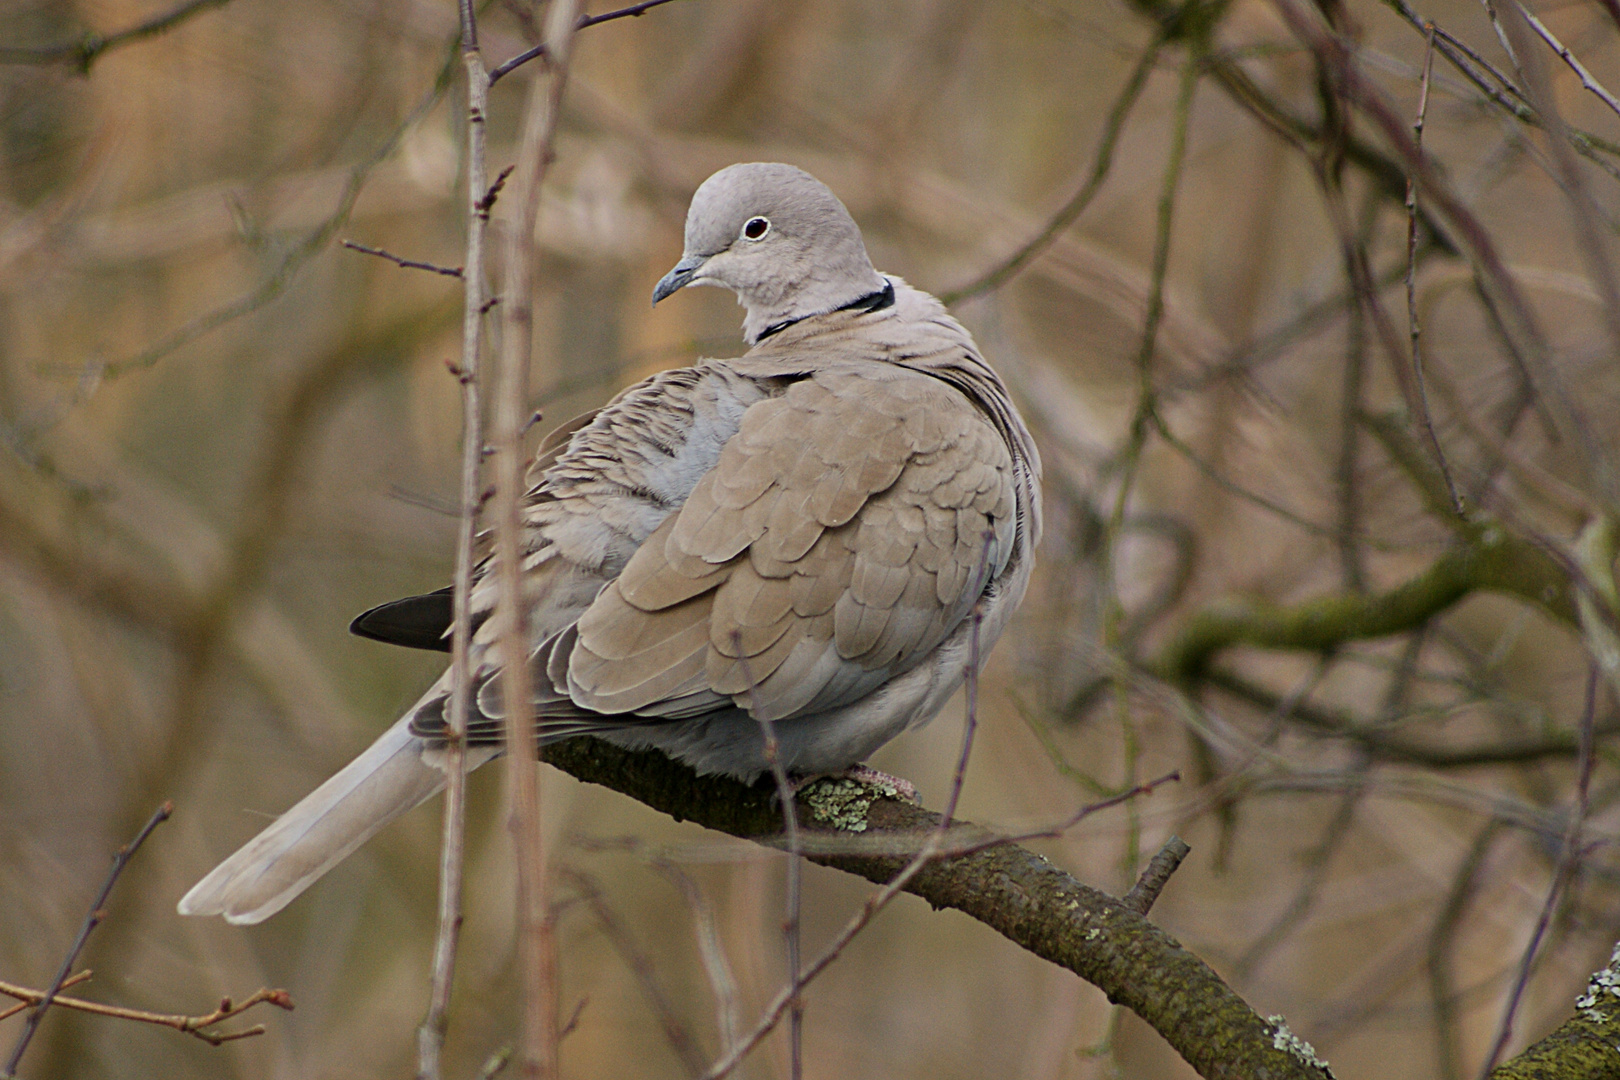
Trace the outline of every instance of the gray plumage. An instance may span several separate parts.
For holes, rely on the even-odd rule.
[[[974,604],[981,604],[980,655],[996,641],[1025,591],[1040,530],[1039,457],[1003,383],[938,300],[872,268],[855,222],[828,188],[790,165],[746,164],[716,172],[693,196],[682,259],[655,289],[654,302],[691,283],[730,287],[744,306],[748,354],[657,374],[548,437],[537,453],[527,500],[524,581],[534,601],[534,669],[541,741],[591,734],[631,748],[655,747],[703,772],[753,778],[766,769],[759,717],[774,720],[786,769],[799,774],[842,772],[909,727],[929,720],[962,683],[969,660]],[[441,788],[447,676],[372,747],[205,878],[180,901],[180,911],[256,923],[279,909],[388,821]],[[469,732],[472,768],[497,754],[502,722],[492,620],[473,635],[477,690]],[[495,576],[486,560],[473,589],[473,610],[485,614],[495,605]]]

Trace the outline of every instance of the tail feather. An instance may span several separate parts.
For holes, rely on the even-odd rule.
[[[177,904],[181,915],[222,915],[232,924],[255,924],[276,913],[393,819],[440,791],[446,778],[427,742],[408,731],[409,713],[361,755],[303,799],[194,886]],[[484,752],[466,763],[469,770],[494,755]]]

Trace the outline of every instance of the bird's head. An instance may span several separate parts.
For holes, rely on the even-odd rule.
[[[831,311],[884,288],[885,281],[873,268],[859,230],[843,203],[821,182],[793,165],[748,162],[727,167],[708,178],[694,193],[686,221],[684,255],[657,285],[652,296],[654,304],[687,285],[715,285],[732,289],[746,310],[744,334],[753,343],[768,327]]]

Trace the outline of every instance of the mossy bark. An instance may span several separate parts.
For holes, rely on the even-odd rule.
[[[1471,529],[1465,539],[1408,581],[1381,594],[1335,593],[1286,606],[1259,600],[1222,600],[1191,616],[1148,667],[1156,676],[1183,687],[1197,681],[1217,652],[1237,644],[1264,648],[1320,652],[1351,641],[1374,639],[1412,631],[1475,591],[1512,595],[1537,606],[1556,620],[1575,628],[1579,625],[1570,577],[1545,551],[1492,525]]]
[[[1204,1077],[1226,1080],[1320,1080],[1329,1073],[1279,1046],[1275,1031],[1205,964],[1162,930],[1112,897],[1085,885],[1038,855],[1008,842],[940,860],[919,872],[905,888],[937,908],[952,908],[977,919],[1029,951],[1071,970],[1147,1020]],[[704,777],[656,752],[631,752],[584,737],[545,748],[545,761],[583,780],[611,787],[669,815],[737,836],[779,844],[782,818],[769,790],[722,778]],[[881,853],[822,851],[807,858],[884,884],[910,861],[903,850],[916,847],[939,822],[938,815],[910,804],[879,796],[872,804],[859,842],[870,849],[875,838],[895,838],[894,847]],[[802,798],[798,806],[810,850],[821,840],[850,835],[819,826]]]
[[[1489,1080],[1613,1080],[1620,1075],[1620,997],[1608,994],[1594,1006],[1580,1009],[1563,1025],[1516,1057],[1492,1071]]]
[[[1027,848],[1008,842],[937,860],[913,877],[905,889],[935,907],[962,911],[1031,952],[1074,972],[1138,1015],[1164,1037],[1200,1075],[1211,1080],[1320,1080],[1333,1074],[1298,1051],[1296,1040],[1254,1011],[1215,971],[1164,931],[1111,896],[1087,886]],[[702,777],[655,751],[631,752],[588,737],[546,747],[544,760],[579,779],[606,786],[681,820],[780,847],[781,817],[770,789],[720,777]],[[937,814],[873,791],[863,832],[841,832],[817,823],[808,799],[802,796],[797,807],[811,860],[882,884],[894,878],[940,820]],[[1612,992],[1527,1051],[1494,1071],[1491,1080],[1594,1080],[1620,1076],[1620,995]],[[978,827],[959,822],[955,828],[970,833]]]

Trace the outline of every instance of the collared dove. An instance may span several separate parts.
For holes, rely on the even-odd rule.
[[[782,164],[741,164],[717,172],[696,190],[686,222],[684,255],[654,291],[654,304],[688,284],[729,287],[746,310],[747,354],[656,374],[547,438],[538,450],[524,510],[540,741],[590,734],[630,748],[655,747],[701,771],[752,779],[766,769],[761,719],[773,720],[786,770],[799,775],[845,771],[903,731],[933,717],[963,682],[972,647],[975,604],[981,657],[1000,635],[1025,591],[1041,523],[1038,452],[1001,379],[982,359],[969,333],[931,296],[873,269],[857,226],[836,196],[807,173]],[[232,923],[256,923],[274,913],[389,821],[442,788],[448,673],[372,746],[198,883],[178,904],[182,914],[221,914]],[[450,621],[448,593],[385,604],[355,620],[361,634],[416,647],[440,647]],[[481,622],[473,637],[476,695],[469,730],[469,769],[497,756],[503,726],[492,622]],[[494,609],[496,578],[486,560],[473,588],[472,609],[480,619]]]

